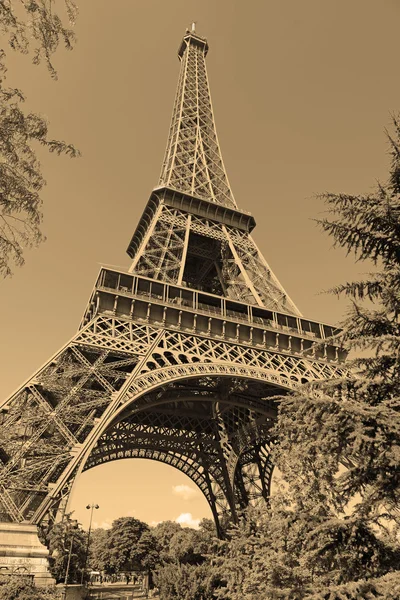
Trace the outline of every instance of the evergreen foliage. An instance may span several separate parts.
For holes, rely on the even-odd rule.
[[[156,572],[154,579],[155,583],[159,590],[160,600],[213,600],[215,597],[213,593],[214,589],[213,575],[210,571],[209,566],[205,564],[201,565],[185,564],[168,564]]]
[[[312,572],[311,582],[315,588],[331,590],[331,586],[349,585],[358,588],[353,582],[378,578],[399,568],[399,542],[394,533],[399,524],[400,474],[400,401],[400,121],[393,117],[394,136],[388,134],[391,158],[389,178],[386,184],[378,183],[374,194],[359,196],[329,193],[322,196],[327,206],[328,216],[317,223],[334,239],[335,245],[343,247],[359,261],[372,262],[374,270],[359,281],[346,283],[333,289],[335,294],[348,296],[352,302],[338,339],[351,356],[348,366],[352,370],[343,379],[322,383],[309,383],[296,393],[281,400],[277,427],[278,441],[275,451],[275,461],[290,486],[291,509],[296,513],[306,511],[309,529],[303,543],[302,560]]]
[[[302,540],[308,529],[308,523],[302,514],[295,514],[285,504],[280,495],[272,501],[271,506],[257,509],[249,508],[240,522],[229,531],[229,538],[219,543],[219,552],[210,560],[216,581],[214,596],[220,600],[257,600],[264,597],[273,600],[279,598],[302,598],[306,583],[310,576],[309,568],[302,562]]]
[[[329,590],[319,591],[306,597],[309,600],[398,600],[400,597],[400,578],[399,571],[395,573],[391,573],[378,579],[371,579],[367,581],[363,580],[344,585],[336,586],[331,586]]]
[[[0,274],[6,276],[11,274],[13,265],[21,266],[24,262],[24,248],[34,246],[45,239],[39,227],[42,221],[41,205],[42,201],[40,194],[45,183],[34,147],[35,143],[58,155],[65,154],[71,157],[79,157],[79,152],[70,144],[49,138],[47,120],[40,115],[25,111],[22,106],[26,98],[20,89],[7,87],[5,82],[7,70],[5,50],[1,49],[0,57]],[[53,78],[57,79],[57,74],[52,62],[52,56],[62,41],[67,49],[73,49],[74,33],[66,27],[58,13],[63,3],[69,20],[73,24],[77,12],[74,3],[70,0],[61,1],[49,0],[2,0],[0,4],[0,29],[8,41],[10,48],[24,54],[31,54],[34,65],[44,62]]]

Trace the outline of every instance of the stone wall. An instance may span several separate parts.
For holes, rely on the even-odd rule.
[[[35,584],[39,586],[45,586],[54,585],[55,581],[51,576],[48,567],[48,549],[39,541],[37,526],[26,523],[22,523],[0,522],[0,572],[25,575],[29,574],[34,575]]]
[[[66,600],[85,600],[88,595],[88,591],[85,586],[77,585],[68,585],[67,588]],[[59,589],[64,590],[65,588],[64,584],[60,584],[56,586]]]

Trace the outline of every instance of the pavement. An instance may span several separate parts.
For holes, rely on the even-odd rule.
[[[139,585],[129,585],[118,583],[113,584],[91,585],[89,598],[93,600],[123,600],[144,599],[148,598]]]

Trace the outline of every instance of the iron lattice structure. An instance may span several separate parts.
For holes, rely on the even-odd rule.
[[[270,458],[270,429],[276,415],[276,396],[296,388],[301,382],[343,376],[345,355],[332,341],[333,327],[303,318],[272,272],[250,235],[256,223],[251,215],[237,208],[225,171],[216,133],[205,64],[208,47],[206,40],[188,30],[179,49],[181,68],[166,152],[158,187],[153,191],[127,250],[133,261],[129,273],[102,267],[78,331],[75,336],[3,405],[0,441],[0,520],[37,523],[51,522],[80,472],[106,462],[129,457],[156,460],[176,467],[190,477],[206,496],[220,534],[226,519],[235,519],[239,508],[268,499],[272,469]]]

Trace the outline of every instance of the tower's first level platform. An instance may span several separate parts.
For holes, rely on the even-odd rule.
[[[128,318],[134,321],[144,322],[169,328],[179,329],[247,345],[274,348],[276,351],[302,355],[325,361],[341,363],[345,360],[346,354],[334,339],[340,330],[332,326],[282,312],[277,312],[182,286],[172,285],[156,280],[108,268],[102,268],[100,272],[83,318],[81,326],[85,325],[98,314],[114,315],[119,318]]]

